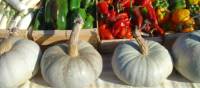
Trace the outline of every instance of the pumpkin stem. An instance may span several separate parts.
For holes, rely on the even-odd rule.
[[[136,25],[134,32],[134,36],[137,42],[138,43],[140,48],[140,52],[144,55],[148,55],[148,47],[146,42],[144,38],[142,38],[141,33],[138,29],[138,28]]]
[[[27,37],[28,39],[34,41],[32,34],[33,32],[33,28],[29,28],[28,30]]]
[[[84,23],[83,24],[83,20],[80,16],[74,20],[74,24],[75,24],[72,30],[72,33],[70,35],[69,45],[69,49],[68,52],[70,56],[75,57],[79,55],[78,48],[79,34],[79,33],[82,28]]]
[[[6,37],[12,36],[16,36],[17,34],[18,29],[16,28],[11,28],[13,29],[8,29],[8,36]]]

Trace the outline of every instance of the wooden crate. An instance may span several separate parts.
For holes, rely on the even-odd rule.
[[[99,51],[102,53],[109,53],[113,52],[118,45],[122,43],[124,43],[130,41],[130,39],[122,39],[106,40],[100,40],[100,38],[98,37],[100,42]],[[176,33],[174,34],[168,34],[164,37],[147,37],[144,39],[148,40],[152,40],[158,42],[163,45],[169,50],[170,50],[173,44],[177,38],[187,33]]]
[[[32,33],[32,37],[33,41],[37,42],[38,44],[42,46],[46,46],[54,44],[59,42],[63,42],[69,40],[70,35],[72,31],[70,30],[40,30],[36,31],[33,31]],[[80,36],[80,40],[88,41],[89,42],[96,47],[97,47],[99,43],[98,40],[96,32],[96,29],[83,29],[82,31],[81,29]],[[18,37],[27,38],[28,31],[26,30],[20,30],[16,32],[16,34]],[[9,32],[6,30],[1,30],[0,33],[0,38],[4,38],[9,35]]]

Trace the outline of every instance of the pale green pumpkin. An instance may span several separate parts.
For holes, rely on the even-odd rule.
[[[185,35],[178,38],[174,44],[172,48],[172,51],[174,58],[175,67],[178,71],[179,72],[185,77],[190,80],[194,82],[200,82],[200,31],[194,31],[196,32],[189,33]]]
[[[154,86],[158,85],[164,81],[171,73],[173,68],[172,61],[171,57],[168,51],[163,46],[156,42],[148,40],[144,41],[141,36],[140,34],[136,33],[136,34],[141,37],[136,38],[137,42],[134,40],[127,43],[126,43],[121,44],[116,48],[112,58],[112,65],[114,72],[119,79],[128,84],[134,86]]]
[[[41,56],[40,48],[36,43],[30,40],[25,39],[21,39],[17,37],[11,36],[10,37],[3,40],[0,44],[0,88],[16,88],[24,83],[34,76],[37,72],[39,67],[40,54]]]
[[[70,39],[70,43],[68,44],[64,43],[55,45],[49,48],[44,52],[41,63],[41,70],[43,78],[48,82],[50,86],[57,88],[83,88],[95,82],[99,76],[102,70],[102,58],[101,56],[96,50],[93,46],[86,42],[82,41],[78,41],[79,33],[81,29],[83,24],[83,20],[82,19],[77,21],[76,20],[76,25],[73,30]]]

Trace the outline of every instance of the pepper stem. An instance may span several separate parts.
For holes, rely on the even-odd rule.
[[[70,37],[69,44],[68,53],[71,57],[75,57],[79,55],[78,48],[79,34],[79,33],[82,28],[84,23],[83,24],[83,20],[80,16],[74,20],[74,24],[75,24],[72,30],[72,34],[71,32]]]
[[[140,52],[144,55],[148,55],[149,52],[147,51],[149,51],[148,48],[147,44],[144,38],[142,38],[141,33],[138,29],[138,28],[136,25],[134,32],[134,36],[136,40],[139,45],[140,49]]]

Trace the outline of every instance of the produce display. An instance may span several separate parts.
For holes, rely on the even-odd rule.
[[[97,80],[97,79],[100,75],[102,70],[102,58],[101,56],[93,46],[88,43],[83,41],[79,41],[79,33],[82,28],[83,24],[83,20],[79,15],[75,20],[73,30],[70,37],[69,43],[64,43],[55,45],[45,50],[41,61],[41,70],[43,78],[53,87],[56,88],[82,88],[82,87],[90,85],[92,83]]]
[[[88,86],[98,80],[103,70],[103,58],[105,53],[112,56],[110,66],[112,66],[113,74],[120,80],[128,85],[136,87],[153,87],[163,83],[172,72],[174,66],[179,73],[192,82],[200,82],[200,28],[200,0],[0,0],[0,30],[9,30],[7,31],[0,31],[0,88],[17,88],[22,85],[36,75],[39,69],[42,71],[39,74],[50,87],[57,88],[82,88]],[[105,52],[101,49],[108,45],[107,50],[112,48],[114,52],[110,53]],[[161,39],[162,43],[166,47],[154,41],[154,37]],[[87,36],[90,43],[80,40],[83,39]],[[97,28],[97,30],[89,30],[90,34],[83,29],[94,29]],[[91,45],[95,38],[95,48]],[[175,33],[185,34],[183,37]],[[171,56],[167,49],[166,48],[171,49]],[[172,37],[165,34],[174,34]],[[29,30],[22,32],[17,30]],[[100,82],[105,79],[102,76]],[[110,41],[102,41],[100,40],[112,40]],[[43,50],[40,49],[40,43]],[[28,35],[24,37],[24,33]],[[103,53],[100,54],[97,50]],[[147,38],[151,40],[144,40]],[[177,38],[174,43],[175,37]]]
[[[68,29],[72,29],[74,24],[73,25],[73,20],[77,18],[78,14],[79,15],[83,18],[84,22],[83,30],[84,29],[88,29],[95,28],[96,26],[96,9],[95,0],[44,0],[42,7],[44,8],[40,10],[42,10],[39,16],[36,18],[40,20],[37,23],[36,29],[37,28],[39,28],[43,30],[56,29],[63,30]],[[44,27],[43,28],[39,27],[39,25]],[[43,19],[41,18],[42,16],[43,18]],[[45,21],[42,21],[43,20]]]
[[[133,30],[136,24],[142,32],[143,37],[144,36],[164,36],[166,32],[191,32],[195,30],[199,26],[200,8],[200,1],[198,0],[100,0],[97,4],[98,19],[98,25],[99,33],[101,40],[122,39],[130,39],[133,37],[132,28]]]
[[[17,29],[24,30],[28,29],[28,28],[30,25],[34,17],[34,12],[32,11],[34,11],[37,4],[41,0],[0,0],[0,29],[3,30],[16,28]]]
[[[185,77],[193,82],[200,82],[200,54],[199,56],[200,48],[200,32],[199,30],[194,32],[193,32],[180,37],[180,38],[177,39],[173,46],[172,51],[174,58],[174,64],[176,69]]]
[[[173,68],[172,59],[168,51],[163,46],[156,42],[148,40],[144,40],[141,36],[141,33],[140,33],[137,28],[134,34],[136,39],[127,43],[123,43],[118,46],[115,50],[112,59],[112,67],[114,72],[119,79],[128,84],[134,86],[143,86],[147,87],[156,86],[160,84],[165,80],[167,79],[167,78],[171,73]]]
[[[39,45],[32,41],[31,40],[23,39],[14,36],[10,36],[10,37],[4,39],[0,44],[0,83],[0,88],[19,88],[17,87],[23,84],[31,78],[37,73],[39,68],[39,64],[41,53]]]

